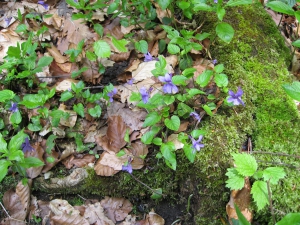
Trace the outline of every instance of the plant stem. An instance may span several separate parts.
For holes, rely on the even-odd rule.
[[[270,178],[267,182],[268,194],[270,207],[272,218],[274,224],[276,224],[276,221],[273,207],[272,202],[272,194],[270,188]]]

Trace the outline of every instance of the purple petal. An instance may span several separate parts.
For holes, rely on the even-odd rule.
[[[238,86],[238,90],[236,94],[239,98],[240,97],[243,95],[243,90],[239,87]]]
[[[165,82],[172,82],[172,76],[168,73],[166,73],[165,76]]]
[[[131,174],[133,170],[132,171],[132,166],[129,162],[125,167],[123,164],[122,169],[122,170],[127,172]]]
[[[172,84],[168,83],[166,83],[163,87],[163,91],[164,93],[168,93],[171,94],[172,92]]]
[[[235,96],[235,93],[231,90],[229,90],[228,93],[230,96]]]
[[[178,92],[178,87],[176,85],[172,84],[171,83],[172,87],[172,93],[174,94]]]
[[[166,81],[164,76],[159,76],[158,79],[162,82],[168,82]]]

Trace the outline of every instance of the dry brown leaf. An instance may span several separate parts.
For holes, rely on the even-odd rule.
[[[90,225],[90,224],[86,219],[79,215],[74,215],[73,213],[71,214],[66,214],[51,216],[50,220],[52,223],[53,221],[55,225],[71,225],[69,224],[76,225]]]
[[[121,157],[116,156],[116,154],[112,152],[112,153],[105,152],[101,154],[100,158],[95,165],[94,169],[97,175],[106,176],[111,176],[122,170],[122,165],[124,165],[124,163],[128,161],[128,159],[127,155],[125,155]]]
[[[75,126],[77,119],[77,113],[75,111],[71,110],[66,110],[65,108],[67,107],[63,104],[60,104],[59,109],[60,110],[62,111],[70,114],[70,116],[66,119],[62,117],[61,119],[60,117],[60,121],[59,124],[67,127],[71,127],[71,128]]]
[[[52,16],[47,18],[44,17],[43,20],[47,25],[51,25],[57,30],[61,30],[63,22],[63,18],[59,16],[56,12],[57,10],[55,9],[53,9],[49,11],[48,14],[52,14]]]
[[[17,42],[21,43],[25,41],[21,40],[19,36],[18,35],[14,35],[10,30],[6,30],[4,29],[0,31],[0,62],[2,62],[4,57],[7,55],[7,51],[10,46],[17,46]]]
[[[47,48],[48,51],[54,59],[55,61],[56,62],[61,64],[66,62],[67,61],[67,57],[62,55],[57,48],[53,45],[52,44],[50,48]]]
[[[121,62],[127,60],[128,60],[128,59],[130,55],[131,51],[126,52],[124,54],[124,52],[116,54],[112,54],[110,57],[111,60],[117,62]]]
[[[42,162],[43,160],[44,149],[40,146],[40,143],[36,142],[31,146],[36,150],[34,151],[28,151],[24,154],[26,158],[27,157],[34,157],[40,159]],[[26,169],[26,172],[29,177],[32,178],[32,179],[37,177],[41,173],[44,166],[39,166],[41,167],[33,167]]]
[[[39,210],[39,217],[43,218],[50,215],[51,210],[50,210],[49,206],[49,202],[40,200],[37,201],[37,202]]]
[[[163,19],[164,17],[173,18],[173,14],[172,13],[169,9],[164,10],[163,11],[160,7],[158,3],[154,2],[155,7],[156,9],[157,17],[163,25]]]
[[[129,215],[125,218],[125,222],[124,220],[120,225],[136,225],[137,221],[136,223],[136,217],[131,215]]]
[[[231,220],[232,218],[237,219],[238,219],[235,208],[234,209],[234,204],[236,204],[240,210],[247,220],[251,223],[252,221],[253,215],[251,211],[250,212],[251,194],[251,187],[250,183],[249,178],[245,178],[245,183],[243,189],[239,190],[235,190],[231,191],[230,201],[227,203],[226,207],[226,211],[229,218],[230,224],[232,224]]]
[[[117,173],[120,171],[115,170],[112,168],[108,166],[104,165],[103,166],[100,162],[100,158],[95,165],[94,170],[95,170],[97,175],[104,176],[112,176]],[[104,154],[103,152],[102,156]],[[108,152],[107,154],[109,154]]]
[[[147,216],[149,223],[149,225],[164,225],[165,223],[164,219],[159,215],[154,212],[154,210],[151,210]]]
[[[100,202],[98,202],[94,204],[90,204],[87,206],[86,207],[84,215],[84,218],[90,223],[88,224],[93,224],[97,222],[103,225],[114,225],[115,223],[111,220],[105,216],[103,207],[101,206]]]
[[[121,116],[113,116],[108,118],[108,127],[107,131],[106,136],[98,138],[96,138],[96,141],[99,146],[103,147],[104,150],[115,153],[119,152],[123,146],[124,147],[126,145],[126,141],[124,139],[127,128]]]
[[[168,142],[172,142],[175,146],[175,148],[176,150],[184,148],[182,147],[185,145],[178,140],[178,134],[170,134],[172,135],[168,136]]]
[[[105,199],[101,200],[101,204],[102,206],[105,210],[105,215],[115,223],[118,221],[122,221],[123,220],[127,217],[128,213],[132,211],[132,204],[127,200],[123,198],[111,198],[106,196]]]
[[[86,40],[93,37],[93,35],[86,24],[83,19],[73,20],[70,18],[69,18],[64,21],[64,26],[63,33],[66,35],[69,42],[74,44],[77,46],[78,43],[82,40]]]
[[[86,154],[84,155],[72,155],[62,162],[65,166],[67,169],[71,169],[74,166],[81,168],[86,166],[90,163],[93,163],[95,160],[96,159],[94,155]]]
[[[45,166],[43,168],[42,173],[45,173],[52,169],[60,160],[59,159],[59,153],[57,152],[53,149],[51,152],[51,154],[45,153],[43,158],[44,160]],[[54,162],[50,163],[47,160],[48,157],[52,157],[54,158]],[[45,141],[46,143],[46,140]],[[45,147],[44,148],[45,150]]]
[[[141,169],[144,165],[144,159],[143,159],[148,153],[148,147],[144,144],[141,142],[134,142],[136,143],[132,143],[131,146],[130,151],[134,157],[132,162],[131,162],[133,170],[134,169]]]
[[[73,79],[66,79],[56,84],[56,91],[60,92],[65,91],[71,88],[72,83],[77,84],[75,83],[79,82]]]

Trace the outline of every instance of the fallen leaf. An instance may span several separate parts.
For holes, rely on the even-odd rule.
[[[116,154],[114,153],[103,152],[100,157],[100,158],[96,163],[94,169],[97,175],[106,176],[111,176],[117,173],[121,170],[124,163],[128,161],[128,159],[127,155],[125,155],[121,157],[116,156]]]
[[[144,144],[143,143],[138,141],[138,142],[133,143],[131,144],[131,148],[129,150],[132,154],[134,157],[131,163],[133,169],[141,169],[144,165],[144,158],[148,153],[148,147]]]
[[[47,48],[48,51],[54,59],[55,61],[56,62],[61,64],[66,62],[67,61],[67,57],[62,55],[57,48],[53,45],[52,44],[50,48]]]
[[[90,223],[88,224],[93,224],[97,222],[97,223],[105,225],[114,225],[115,223],[111,220],[105,216],[103,207],[101,206],[100,202],[98,202],[94,204],[89,204],[86,208],[84,215],[84,218]]]
[[[96,159],[94,155],[86,154],[84,155],[72,155],[66,159],[62,162],[65,166],[68,169],[70,169],[74,166],[81,168],[86,166],[90,163],[93,163],[95,160]]]
[[[26,158],[27,157],[34,157],[40,159],[43,163],[43,159],[44,149],[41,147],[39,142],[35,142],[32,146],[35,150],[36,151],[28,151],[24,154]],[[41,167],[31,167],[27,169],[26,170],[27,175],[32,179],[37,177],[41,173],[44,166],[39,166]]]
[[[175,147],[176,150],[181,149],[183,148],[184,144],[179,141],[178,138],[178,134],[172,134],[170,135],[169,135],[167,140],[169,141],[167,142],[171,142],[174,143]]]

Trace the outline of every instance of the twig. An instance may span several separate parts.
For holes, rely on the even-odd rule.
[[[272,200],[272,194],[270,188],[270,178],[267,182],[268,195],[269,199],[270,208],[273,221],[274,224],[276,224],[276,221],[273,207]]]

